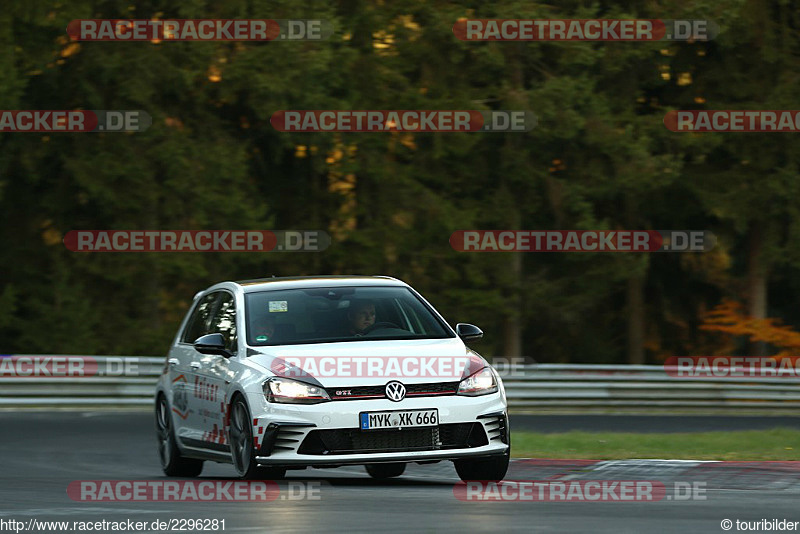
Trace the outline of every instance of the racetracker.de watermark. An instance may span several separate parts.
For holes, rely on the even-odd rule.
[[[642,502],[706,500],[706,484],[702,482],[690,482],[678,481],[668,484],[655,480],[571,480],[565,481],[530,480],[526,481],[472,481],[455,484],[453,490],[454,496],[461,501],[518,501],[541,502]]]
[[[157,480],[81,480],[71,482],[66,489],[70,500],[82,502],[268,502],[279,500],[321,500],[321,482],[289,481],[284,491],[273,481],[212,480],[206,481],[191,480],[181,481]]]
[[[484,368],[485,364],[480,358],[470,357],[422,356],[418,355],[412,356],[333,356],[307,355],[276,358],[270,365],[270,369],[275,375],[288,378],[301,378],[305,377],[324,378],[334,377],[349,378],[401,379],[406,378],[425,378],[434,381],[449,380],[454,382],[471,375]]]
[[[326,20],[310,19],[176,19],[169,20],[126,19],[80,19],[69,22],[66,32],[73,41],[261,41],[284,40],[318,41],[328,39],[334,32],[332,24]]]
[[[19,533],[24,531],[35,532],[117,532],[121,531],[130,532],[144,531],[149,532],[172,531],[212,531],[225,530],[225,519],[209,518],[196,519],[192,518],[179,518],[173,517],[165,520],[159,519],[144,521],[137,521],[130,519],[108,520],[104,519],[92,521],[81,520],[77,521],[49,521],[36,518],[29,518],[25,520],[7,519],[0,518],[0,531],[12,531]]]
[[[147,112],[139,110],[0,110],[0,132],[74,132],[143,132],[152,125],[152,119]]]
[[[461,18],[453,25],[453,33],[458,39],[466,41],[687,41],[691,40],[706,41],[715,38],[719,32],[718,26],[709,20],[674,20],[640,19],[627,20],[597,19],[474,19]]]
[[[800,378],[800,357],[783,357],[779,358],[767,357],[704,356],[695,356],[693,357],[668,357],[664,364],[664,368],[667,375],[675,377],[687,378]]]
[[[461,230],[453,233],[450,238],[451,247],[458,252],[703,252],[711,250],[716,242],[715,236],[709,231],[660,230],[640,231],[616,230],[555,230],[541,231],[519,230]]]
[[[0,378],[51,377],[68,377],[113,376],[137,376],[141,373],[139,364],[135,359],[123,357],[101,357],[62,355],[0,355]]]
[[[663,121],[668,130],[675,132],[800,132],[800,110],[674,110],[666,113]]]
[[[537,117],[529,110],[500,110],[488,111],[466,110],[282,110],[274,113],[269,121],[276,130],[283,132],[471,132],[524,132],[532,130],[537,125]]]
[[[317,252],[327,249],[331,242],[329,235],[325,231],[311,230],[289,230],[275,231],[253,230],[216,230],[200,231],[178,230],[167,231],[111,230],[72,230],[67,233],[63,240],[66,248],[74,252],[269,252],[273,251],[286,252]]]

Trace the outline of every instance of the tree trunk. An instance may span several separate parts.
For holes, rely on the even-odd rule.
[[[511,312],[505,316],[504,325],[504,345],[503,356],[513,361],[519,358],[524,358],[521,341],[522,335],[522,316],[521,301],[519,298],[519,290],[516,295],[509,298],[509,304],[512,308]],[[522,283],[522,253],[518,252],[510,253],[511,270],[514,276],[514,287],[520,288]]]
[[[755,319],[765,319],[767,315],[767,287],[768,277],[763,258],[763,242],[764,236],[763,223],[757,221],[751,224],[748,239],[748,253],[747,261],[748,271],[747,275],[748,291],[748,315]],[[767,355],[766,342],[751,342],[749,348],[749,356],[763,357]]]
[[[637,273],[633,273],[627,282],[627,294],[626,294],[628,322],[628,364],[644,364],[644,318],[645,314],[644,293],[644,276]]]
[[[502,276],[506,283],[503,292],[507,307],[503,317],[503,356],[513,361],[524,358],[522,344],[523,322],[523,300],[521,295],[523,284],[523,252],[510,252],[502,256],[508,258],[508,263],[501,266],[510,268],[511,277]],[[514,202],[516,197],[515,182],[512,178],[525,174],[519,167],[520,161],[513,159],[506,159],[499,171],[500,176],[498,190],[504,199],[508,199],[501,218],[504,228],[518,230],[522,228],[523,216],[521,208]],[[525,70],[523,61],[524,47],[504,47],[510,80],[510,86],[503,96],[502,109],[527,109],[527,98],[525,90]],[[504,141],[506,154],[518,154],[524,151],[524,142],[523,136],[508,135]]]
[[[646,274],[649,267],[649,259],[645,253],[638,258],[631,258],[634,260],[645,261],[643,270],[636,261],[627,281],[626,296],[627,330],[628,337],[627,358],[629,365],[640,365],[645,363],[644,342],[645,320],[645,299],[644,295]],[[635,228],[641,225],[641,220],[638,216],[638,204],[630,193],[624,196],[625,213],[624,218],[627,228]]]

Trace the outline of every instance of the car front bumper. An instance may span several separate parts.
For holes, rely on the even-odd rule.
[[[254,443],[258,464],[270,466],[327,466],[390,462],[421,462],[508,454],[510,439],[506,404],[500,392],[478,397],[448,396],[407,398],[397,403],[385,399],[334,401],[311,405],[297,405],[269,403],[262,394],[249,394],[248,399],[252,411]],[[434,408],[438,410],[438,426],[421,429],[414,427],[403,430],[378,430],[360,431],[358,418],[362,412],[402,411]],[[317,431],[327,432],[352,445],[354,441],[374,443],[369,433],[383,432],[380,448],[341,451],[310,447],[309,442],[320,443]],[[408,435],[402,437],[399,433],[410,431],[424,438],[429,430],[434,440],[421,446],[416,441],[413,447],[405,447],[409,442]],[[396,437],[401,438],[394,446],[392,440]],[[458,433],[462,440],[451,438]],[[451,436],[449,443],[445,435]]]

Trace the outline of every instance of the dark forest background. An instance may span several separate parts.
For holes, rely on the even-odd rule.
[[[308,274],[385,274],[403,279],[423,293],[450,321],[476,323],[488,333],[479,349],[488,356],[525,356],[540,362],[656,363],[671,355],[770,353],[776,349],[738,331],[707,331],[708,313],[721,305],[743,322],[770,318],[800,326],[796,294],[800,285],[800,149],[797,134],[675,134],[663,127],[663,116],[672,109],[797,109],[800,90],[799,7],[790,2],[765,0],[569,1],[555,3],[393,0],[189,1],[7,0],[0,11],[0,109],[142,109],[154,118],[149,131],[129,134],[0,133],[0,352],[19,353],[163,355],[195,292],[221,280]],[[538,128],[525,134],[279,133],[268,124],[273,112],[284,109],[529,109],[538,116]],[[461,42],[451,30],[458,18],[708,18],[720,26],[721,34],[711,42],[597,43],[581,42],[495,43]],[[720,242],[712,252],[641,254],[587,253],[456,253],[448,243],[452,231],[463,229],[685,229],[714,231]],[[64,28],[74,18],[316,18],[332,21],[336,33],[325,42],[70,42]],[[331,247],[321,253],[73,253],[64,248],[63,235],[74,229],[321,229],[333,236]]]

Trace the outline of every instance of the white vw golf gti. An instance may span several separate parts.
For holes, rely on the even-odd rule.
[[[431,305],[407,284],[391,277],[329,276],[321,277],[283,278],[220,283],[198,293],[172,344],[155,395],[157,437],[162,468],[168,476],[197,476],[205,461],[232,463],[240,477],[270,479],[284,477],[286,470],[363,464],[373,478],[401,476],[407,463],[452,462],[463,480],[501,480],[506,474],[511,450],[505,391],[496,371],[465,343],[483,336],[476,326],[460,323],[453,329]]]

